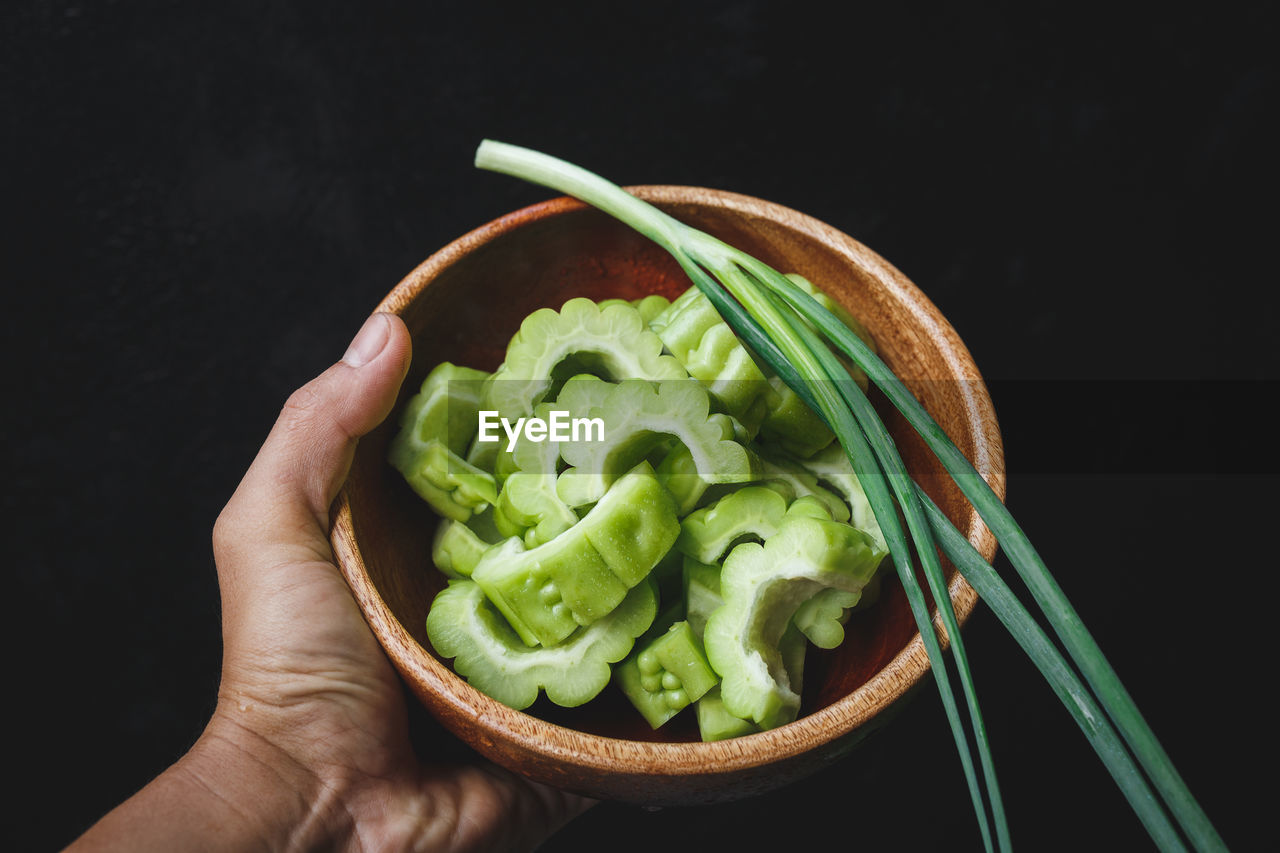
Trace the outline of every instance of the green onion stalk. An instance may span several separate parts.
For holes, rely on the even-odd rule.
[[[922,638],[960,756],[985,848],[1010,849],[1009,831],[971,671],[938,555],[941,550],[987,605],[1036,666],[1084,734],[1160,850],[1226,850],[1225,845],[1054,578],[1004,504],[925,409],[869,347],[828,310],[778,271],[712,236],[688,226],[586,169],[526,148],[485,140],[476,151],[475,166],[517,177],[572,196],[624,222],[669,252],[745,343],[827,422],[851,461],[881,527]],[[858,366],[924,439],[995,537],[1073,663],[1075,669],[1005,582],[911,478],[888,432],[861,388],[851,378],[831,347]],[[917,579],[908,533],[949,643],[971,731],[966,731],[939,636]],[[980,781],[969,742],[973,743],[981,772]]]

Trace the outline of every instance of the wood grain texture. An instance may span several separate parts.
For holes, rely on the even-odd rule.
[[[428,558],[436,518],[385,462],[386,448],[395,427],[395,415],[359,444],[348,482],[334,507],[333,544],[340,564],[373,631],[413,693],[445,726],[489,759],[541,782],[601,798],[656,805],[725,801],[780,787],[841,757],[891,714],[928,670],[928,660],[899,584],[889,582],[880,601],[849,624],[845,643],[829,652],[810,650],[801,719],[778,729],[728,741],[702,744],[689,720],[652,732],[612,689],[580,709],[562,709],[541,700],[525,712],[514,711],[472,689],[431,652],[424,625],[429,603],[444,583]],[[632,298],[652,292],[674,297],[690,283],[667,254],[629,228],[574,200],[559,198],[513,212],[450,243],[410,273],[376,309],[401,314],[414,338],[414,360],[397,408],[415,391],[430,368],[443,360],[489,370],[496,368],[520,320],[537,307],[558,307],[571,296]],[[979,371],[958,335],[929,300],[887,261],[852,238],[802,213],[758,199],[704,188],[648,185],[629,189],[669,213],[786,271],[803,274],[841,302],[871,330],[884,361],[902,378],[1000,496],[1004,494],[1005,476],[999,427]],[[920,440],[884,400],[872,394],[912,473],[983,555],[993,558],[997,543]],[[974,591],[948,566],[951,601],[962,623],[977,603]]]

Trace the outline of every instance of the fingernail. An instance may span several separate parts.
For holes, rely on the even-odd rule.
[[[374,360],[386,345],[388,338],[388,325],[386,319],[379,314],[373,314],[364,324],[353,340],[342,358],[343,362],[353,367],[360,367]]]

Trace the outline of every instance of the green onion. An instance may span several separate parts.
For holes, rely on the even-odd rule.
[[[780,274],[774,273],[770,283],[805,317],[819,326],[834,344],[854,361],[885,394],[930,447],[995,536],[1063,644],[1196,849],[1226,849],[1223,842],[1167,755],[1087,628],[1012,515],[953,442],[888,367],[860,340],[809,296]],[[759,268],[768,268],[752,259]]]
[[[948,604],[938,609],[950,637],[975,733],[1001,849],[1009,849],[1008,830],[980,715],[957,624],[934,547],[926,542],[931,538],[912,489],[913,485],[894,449],[883,470],[877,463],[877,456],[884,458],[883,444],[874,452],[859,426],[858,413],[841,405],[843,384],[854,384],[826,347],[767,293],[764,298],[755,304],[762,321],[777,331],[779,347],[791,356],[810,388],[817,391],[817,409],[840,436],[884,533],[896,569],[929,656],[947,716],[955,738],[986,849],[991,850],[990,831],[985,816],[986,809],[951,686],[939,639],[933,629],[926,603],[916,580],[909,547],[892,503],[890,488],[901,504],[915,506],[907,515],[912,534],[916,538],[926,576],[936,602]],[[718,269],[731,292],[747,303],[756,295],[735,268]],[[841,383],[832,371],[837,370],[847,378]]]
[[[927,650],[957,744],[986,849],[992,849],[991,823],[1001,850],[1009,847],[1008,830],[970,671],[937,556],[939,546],[1029,656],[1085,734],[1160,850],[1182,850],[1183,844],[1165,808],[1196,850],[1225,850],[1222,841],[1055,580],[1006,507],[940,427],[885,364],[837,318],[773,268],[707,234],[687,226],[591,172],[540,152],[487,140],[476,151],[476,166],[538,183],[573,196],[621,220],[668,251],[746,343],[831,426],[853,464],[890,545],[890,551]],[[864,371],[922,437],[990,529],[1085,680],[1086,687],[1003,580],[910,479],[882,421],[825,343],[808,327],[805,320]],[[916,580],[906,539],[894,503],[902,511],[952,649],[986,786],[984,795],[979,785],[939,642]]]

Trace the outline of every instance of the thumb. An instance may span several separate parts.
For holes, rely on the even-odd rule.
[[[329,509],[349,470],[357,440],[385,419],[393,406],[410,361],[411,339],[400,317],[381,312],[370,316],[356,335],[342,360],[290,396],[269,436],[215,525],[214,546],[220,568],[254,563],[260,566],[307,560],[331,560],[328,542]]]

